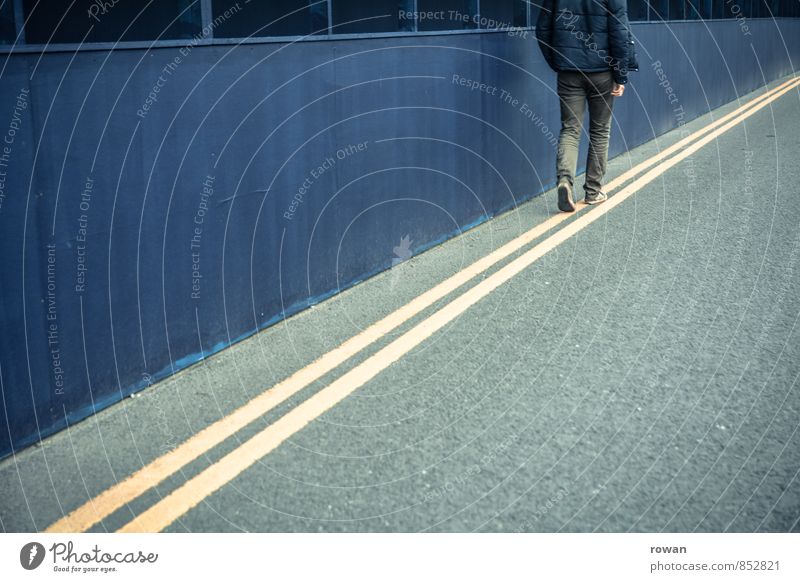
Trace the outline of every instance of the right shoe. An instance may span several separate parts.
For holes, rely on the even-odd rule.
[[[586,194],[584,200],[585,204],[589,205],[593,205],[601,203],[607,200],[608,198],[606,194],[602,192],[598,192],[593,194]]]
[[[573,198],[572,191],[572,187],[567,180],[562,180],[558,185],[557,189],[558,197],[558,209],[564,212],[574,212],[576,208]]]

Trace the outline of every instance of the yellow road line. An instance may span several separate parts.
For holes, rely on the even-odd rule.
[[[699,129],[648,159],[643,161],[606,184],[604,190],[609,193],[636,175],[675,152],[681,149],[705,134],[737,116],[749,108],[754,106],[796,82],[799,78],[791,78],[775,87],[707,125]]]
[[[541,257],[614,208],[669,169],[716,138],[763,108],[799,84],[800,79],[795,79],[793,83],[767,98],[738,117],[716,129],[678,154],[648,171],[592,212],[585,213],[496,272],[462,294],[320,391],[190,480],[121,528],[119,532],[153,532],[162,530],[214,492],[229,482],[293,435],[388,367],[498,287],[508,281]]]
[[[55,533],[85,531],[222,442],[278,405],[430,306],[567,219],[573,215],[558,213],[442,282],[298,371],[229,414],[200,431],[171,451],[149,463],[130,476],[107,489],[51,525],[46,531]],[[790,79],[727,114],[625,172],[606,185],[606,191],[610,193],[631,178],[721,124],[772,95],[794,81]],[[578,212],[586,207],[578,205]]]
[[[216,446],[276,406],[335,368],[434,303],[570,217],[560,212],[437,285],[316,360],[237,409],[194,435],[175,449],[158,458],[131,475],[90,500],[50,526],[46,531],[51,532],[85,531],[94,525]],[[635,175],[748,108],[762,101],[791,83],[790,79],[676,143],[624,173],[607,184],[606,189],[609,193]],[[585,206],[579,205],[577,210],[582,210]]]

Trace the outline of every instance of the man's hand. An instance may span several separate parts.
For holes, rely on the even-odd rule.
[[[625,89],[625,85],[617,84],[619,83],[614,83],[611,93],[612,96],[619,97],[623,95]]]

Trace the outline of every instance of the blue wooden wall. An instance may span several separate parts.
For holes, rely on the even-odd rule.
[[[547,189],[553,184],[554,138],[559,129],[553,73],[544,65],[531,31],[512,35],[500,32],[195,47],[183,53],[177,48],[13,54],[2,57],[0,104],[0,245],[4,265],[0,277],[0,457],[17,450],[338,291],[391,266],[397,241],[408,234],[417,253]],[[612,155],[623,152],[790,72],[800,56],[800,20],[756,20],[745,37],[735,21],[634,24],[641,66],[624,98],[617,102]],[[653,69],[660,61],[667,83]],[[472,80],[487,86],[470,89]]]

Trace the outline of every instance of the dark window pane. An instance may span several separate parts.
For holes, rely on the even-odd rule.
[[[13,44],[16,38],[16,34],[13,4],[11,0],[0,0],[2,3],[0,6],[0,44]]]
[[[740,18],[744,18],[749,10],[750,0],[729,0],[731,1],[721,0],[719,10],[721,11],[714,16],[717,18],[731,19]]]
[[[528,6],[529,2],[526,0],[514,0],[514,26],[521,27],[528,26],[528,20],[527,16],[528,10]]]
[[[734,18],[740,15],[745,18],[752,18],[751,0],[736,0],[736,5],[738,6],[738,10],[734,7],[733,3],[727,4],[725,10],[727,15],[731,15],[725,17],[730,17]]]
[[[386,32],[403,31],[414,31],[414,15],[413,0],[372,0],[368,3],[361,0],[332,0],[333,22],[333,34]]]
[[[54,43],[80,43],[86,35],[85,42],[135,41],[161,39],[183,39],[190,38],[200,33],[200,0],[161,0],[150,4],[119,1],[115,4],[94,0],[76,0],[72,3],[61,0],[22,0],[26,21],[25,31],[27,43],[35,44]]]
[[[644,21],[648,19],[648,6],[645,0],[628,0],[628,16],[630,21]]]
[[[312,34],[327,34],[327,1],[291,0],[276,0],[246,3],[234,0],[212,0],[213,36],[217,38],[238,38],[266,36],[300,36]]]
[[[530,13],[529,26],[535,26],[538,18],[541,7],[540,3],[536,0],[528,0],[527,2]]]
[[[786,2],[790,0],[781,0],[779,3],[779,0],[765,0],[766,8],[766,12],[765,17],[778,17],[780,13],[780,8],[779,4]]]
[[[477,0],[418,0],[418,11],[432,17],[419,20],[419,30],[429,31],[434,30],[451,30],[472,29],[476,28]]]
[[[767,0],[752,0],[753,18],[766,18],[770,17]]]
[[[524,0],[481,0],[480,7],[480,28],[493,29],[507,29],[515,27],[523,27],[527,25],[526,4]]]
[[[711,16],[711,5],[710,0],[686,0],[684,8],[684,17],[688,20],[709,19]],[[671,17],[673,20],[677,18]]]
[[[670,0],[650,0],[649,5],[650,6],[649,13],[649,20],[669,20],[669,4]]]

